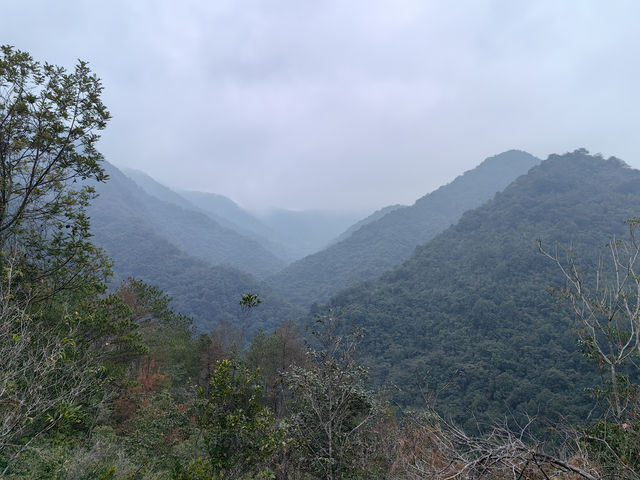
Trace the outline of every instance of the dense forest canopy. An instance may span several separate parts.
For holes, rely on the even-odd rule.
[[[88,209],[92,222],[93,241],[104,249],[114,261],[114,274],[113,281],[116,285],[131,276],[160,287],[173,298],[175,310],[192,317],[198,332],[209,332],[217,323],[241,321],[242,313],[237,304],[240,294],[248,292],[258,292],[265,300],[265,304],[251,319],[250,331],[255,331],[260,328],[273,329],[282,321],[295,318],[299,312],[250,273],[276,267],[280,263],[271,255],[266,255],[265,249],[257,248],[255,242],[203,218],[203,213],[192,211],[147,195],[132,181],[112,165],[106,165],[110,181],[94,186],[100,195]],[[262,256],[261,262],[255,262],[255,269],[250,271],[240,269]],[[182,236],[185,242],[172,242],[176,235]],[[232,266],[227,260],[232,258],[236,260]],[[160,225],[158,219],[166,215]],[[167,228],[175,233],[166,234]],[[203,243],[207,248],[200,248]]]
[[[197,259],[166,239],[171,238],[187,250],[206,246],[210,256],[223,244],[251,250],[254,241],[208,223],[204,215],[165,204],[168,217],[130,207],[150,201],[106,165],[95,145],[110,116],[101,100],[102,84],[83,61],[72,71],[36,61],[28,54],[5,45],[0,53],[0,403],[0,477],[8,479],[264,479],[583,478],[640,478],[640,439],[637,358],[640,345],[640,276],[636,275],[638,220],[631,220],[640,209],[640,173],[614,158],[606,160],[582,150],[550,157],[479,207],[444,222],[451,226],[418,247],[403,264],[374,279],[334,295],[313,319],[298,319],[309,327],[305,336],[293,320],[298,312],[243,271]],[[171,297],[157,287],[130,277],[109,289],[112,270],[121,274],[144,272],[173,295],[182,293],[179,307],[201,313],[198,323],[171,308]],[[95,186],[111,181],[122,201],[95,202]],[[278,262],[255,246],[256,266],[263,275]],[[202,245],[188,226],[200,232],[203,224],[221,235]],[[411,211],[407,206],[365,223],[348,238],[392,215]],[[92,229],[113,255],[115,264],[93,242]],[[613,264],[598,261],[607,241]],[[536,160],[521,152],[509,153],[530,161]],[[549,295],[548,286],[556,286],[560,296]],[[267,294],[241,291],[256,286]],[[184,220],[178,232],[169,223]]]
[[[381,385],[400,386],[398,397],[403,404],[415,404],[421,401],[416,380],[422,372],[431,372],[425,381],[432,390],[448,386],[439,397],[445,407],[460,422],[473,422],[469,412],[484,420],[517,411],[586,418],[591,407],[585,389],[596,381],[592,370],[580,355],[572,315],[559,296],[550,295],[549,287],[564,285],[561,270],[538,252],[537,239],[566,253],[570,247],[583,271],[589,271],[597,260],[607,253],[604,247],[614,235],[623,239],[629,226],[624,222],[640,210],[640,190],[629,187],[640,181],[640,173],[614,158],[607,160],[578,151],[567,155],[554,155],[518,179],[488,203],[464,214],[459,222],[416,250],[404,264],[375,280],[336,295],[329,304],[336,311],[345,311],[346,324],[365,328],[364,360],[371,367],[374,379]]]
[[[464,173],[453,181],[420,198],[410,207],[389,210],[383,215],[362,225],[349,236],[321,251],[295,262],[269,279],[279,292],[296,303],[307,306],[315,302],[320,303],[327,301],[330,296],[361,281],[375,278],[387,270],[401,263],[412,253],[416,246],[426,242],[457,221],[465,211],[479,206],[491,198],[519,176],[524,174],[541,160],[525,152],[515,150],[506,152],[487,159],[474,169]]]

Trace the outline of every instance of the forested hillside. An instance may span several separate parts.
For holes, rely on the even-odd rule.
[[[636,216],[640,210],[640,171],[633,170],[616,158],[605,160],[582,151],[553,156],[518,179],[487,204],[464,214],[459,222],[420,247],[403,264],[379,278],[333,296],[330,305],[336,313],[343,310],[346,324],[367,329],[362,359],[371,367],[376,384],[385,386],[400,403],[419,406],[423,400],[417,387],[422,378],[432,393],[442,389],[438,398],[439,406],[459,422],[466,425],[516,412],[585,419],[591,407],[585,388],[598,383],[593,369],[579,353],[574,318],[559,296],[550,294],[549,287],[565,285],[559,267],[538,251],[537,239],[552,250],[559,247],[561,259],[570,247],[585,276],[607,252],[604,246],[615,235],[621,238],[629,228],[625,221]]]
[[[125,219],[137,219],[152,227],[157,233],[190,255],[200,259],[211,265],[226,264],[258,276],[263,276],[276,271],[284,266],[283,262],[267,251],[256,241],[245,237],[235,231],[223,227],[203,213],[161,200],[146,193],[130,179],[112,165],[106,164],[106,172],[111,177],[108,183],[95,185],[99,196],[94,203],[90,212],[93,224],[98,228],[108,220],[102,216],[110,217],[111,234],[117,234],[119,217],[124,228]],[[127,248],[121,244],[118,248]]]
[[[160,200],[174,204],[187,209],[196,210],[196,207],[183,196],[158,182],[142,171],[125,167],[114,166],[112,167],[116,168],[132,180],[143,190],[148,194]]]
[[[229,198],[215,193],[192,191],[180,191],[180,195],[224,226],[231,228],[257,241],[272,253],[288,263],[305,255],[295,242],[278,232],[270,228],[253,215],[242,208]]]
[[[286,264],[312,253],[325,246],[360,217],[359,213],[333,211],[297,211],[277,209],[254,214],[242,208],[229,198],[215,193],[194,191],[184,191],[176,192],[158,182],[145,173],[134,169],[125,169],[125,174],[129,177],[148,194],[160,200],[206,215],[217,224],[255,241],[263,248]],[[361,221],[367,223],[377,217],[375,216]]]
[[[338,243],[348,238],[362,227],[379,219],[391,212],[403,208],[407,208],[407,206],[397,204],[399,205],[391,205],[377,210],[370,215],[361,220],[357,222],[351,226],[332,241],[331,244]]]
[[[251,292],[259,294],[266,300],[264,307],[251,318],[250,332],[258,328],[271,329],[282,321],[295,317],[298,311],[249,274],[227,265],[214,265],[190,255],[171,242],[153,222],[153,215],[147,215],[147,204],[139,202],[144,192],[136,191],[136,186],[115,169],[111,167],[109,182],[99,185],[100,197],[94,201],[89,210],[95,243],[104,248],[114,263],[112,285],[117,287],[122,280],[132,277],[160,287],[173,299],[172,306],[177,312],[192,316],[198,331],[208,331],[221,321],[237,322],[244,315],[238,304],[241,294]],[[167,212],[178,212],[178,207],[168,206]],[[152,208],[161,208],[163,204],[152,204]]]
[[[278,232],[282,237],[286,238],[290,247],[294,249],[298,259],[316,252],[324,248],[347,229],[366,215],[359,211],[321,210],[300,210],[272,209],[264,212],[257,212],[258,218],[271,229]]]
[[[319,252],[295,262],[269,279],[276,289],[296,303],[307,306],[315,302],[326,301],[331,295],[360,281],[374,278],[400,263],[409,256],[416,246],[425,242],[458,220],[464,212],[480,205],[493,197],[495,193],[503,189],[516,178],[541,161],[526,152],[512,150],[487,159],[474,169],[463,174],[450,183],[419,199],[412,206],[391,211],[377,220],[365,224],[347,238]]]
[[[275,263],[258,244],[220,226],[165,187],[145,178],[152,197],[104,160],[96,145],[111,116],[101,100],[102,83],[81,60],[73,71],[37,62],[28,54],[7,46],[0,47],[0,404],[0,479],[197,480],[479,479],[636,480],[640,477],[640,390],[637,360],[640,349],[640,217],[640,173],[616,158],[605,159],[582,150],[550,157],[482,205],[463,214],[459,222],[418,247],[404,263],[375,279],[336,294],[313,318],[300,318],[299,312],[250,275],[230,266],[213,264],[224,258],[266,274]],[[376,213],[339,245],[400,214],[391,225],[410,224],[423,202],[434,224],[450,222],[449,214],[490,194],[488,176],[504,180],[534,158],[520,151],[501,154],[409,207]],[[337,226],[350,216],[282,212],[271,219],[303,236],[306,222]],[[416,225],[403,231],[425,231]]]

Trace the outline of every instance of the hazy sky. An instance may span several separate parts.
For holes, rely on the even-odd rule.
[[[110,162],[140,169],[171,186],[226,194],[245,207],[328,208],[372,209],[395,203],[409,203],[490,156],[511,148],[522,149],[541,157],[585,147],[594,153],[617,156],[640,168],[640,37],[638,1],[410,0],[98,0],[1,0],[0,41],[30,52],[36,59],[72,67],[78,57],[88,61],[105,86],[104,99],[113,116],[99,147]]]

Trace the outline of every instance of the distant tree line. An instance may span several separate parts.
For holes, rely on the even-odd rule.
[[[102,85],[82,61],[73,72],[34,61],[29,54],[4,46],[0,60],[0,369],[0,479],[206,479],[533,478],[638,478],[640,472],[637,371],[640,278],[634,271],[639,248],[633,236],[629,242],[612,244],[616,278],[603,289],[584,290],[581,274],[552,254],[547,254],[562,268],[569,282],[563,291],[585,328],[580,337],[586,355],[607,373],[603,385],[593,392],[604,406],[602,416],[588,425],[559,425],[553,442],[537,441],[530,423],[493,425],[472,436],[432,408],[436,394],[424,389],[424,405],[417,411],[403,410],[369,387],[368,372],[356,359],[365,338],[362,329],[347,330],[332,312],[316,317],[305,339],[293,323],[284,323],[272,332],[257,332],[248,343],[245,326],[223,323],[207,334],[195,335],[191,319],[171,311],[169,298],[159,289],[131,278],[111,293],[106,289],[111,263],[91,241],[86,209],[94,193],[86,180],[107,181],[95,145],[110,116],[100,99]],[[259,297],[249,292],[237,300],[249,318],[262,305]]]

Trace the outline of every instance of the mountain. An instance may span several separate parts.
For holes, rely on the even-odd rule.
[[[279,209],[270,210],[262,213],[259,218],[241,207],[228,197],[213,193],[193,191],[184,191],[176,192],[158,182],[145,173],[135,169],[123,168],[124,173],[148,194],[163,201],[205,214],[222,227],[232,230],[257,242],[272,254],[286,263],[290,263],[322,248],[359,218],[361,214],[352,212],[308,211],[294,211]]]
[[[179,193],[161,184],[145,173],[134,169],[125,168],[121,170],[147,193],[161,200],[172,203],[187,209],[197,211],[206,215],[221,226],[234,231],[257,242],[270,253],[285,263],[289,263],[301,256],[296,256],[295,251],[288,248],[278,234],[267,227],[249,213],[240,207],[227,197],[218,194],[190,191],[183,191]]]
[[[148,194],[162,201],[171,203],[186,209],[196,210],[196,207],[184,197],[171,189],[160,183],[142,171],[125,167],[118,167],[121,172],[131,179]]]
[[[265,236],[269,236],[275,234],[252,215],[238,205],[232,200],[225,196],[213,193],[200,192],[196,191],[181,191],[180,194],[194,205],[204,211],[213,215],[217,218],[223,219],[243,229]]]
[[[193,205],[221,224],[257,241],[277,257],[289,263],[305,255],[297,246],[284,236],[264,224],[250,213],[225,196],[213,193],[193,191],[182,191],[179,193]]]
[[[330,245],[338,243],[346,239],[361,228],[366,225],[380,219],[384,216],[393,211],[402,208],[407,208],[407,206],[403,205],[396,204],[381,208],[370,215],[359,221],[354,224],[337,237],[333,239],[330,243]]]
[[[173,205],[148,198],[133,182],[114,167],[107,164],[106,169],[110,177],[109,181],[96,185],[100,196],[94,200],[89,210],[95,243],[103,248],[114,262],[114,285],[131,276],[160,287],[173,298],[172,306],[178,312],[192,316],[198,331],[208,331],[220,321],[224,320],[236,323],[244,320],[244,315],[239,306],[240,294],[251,292],[259,294],[264,301],[250,316],[249,332],[259,328],[270,329],[278,325],[282,320],[295,318],[300,311],[285,302],[251,275],[230,266],[214,265],[188,254],[170,241],[164,234],[164,227],[159,228],[154,221],[158,213],[149,213],[150,209],[166,208],[171,213],[187,211]]]
[[[540,162],[536,157],[521,151],[511,150],[487,159],[474,169],[466,172],[450,183],[419,199],[412,206],[393,210],[377,220],[367,223],[343,240],[321,251],[295,262],[268,280],[280,293],[294,303],[305,305],[326,301],[332,294],[366,279],[374,278],[405,260],[416,246],[425,242],[459,220],[463,213],[489,200],[515,179]]]
[[[266,225],[287,240],[289,246],[296,249],[298,259],[324,248],[335,238],[356,222],[362,218],[362,212],[350,211],[295,210],[273,209],[257,214],[258,218]]]
[[[299,259],[323,247],[360,217],[360,213],[346,212],[314,211],[295,211],[280,209],[273,209],[255,215],[243,209],[227,197],[217,194],[193,191],[180,191],[181,195],[203,211],[211,215],[218,220],[230,222],[231,227],[246,235],[252,236],[272,252],[288,262]]]
[[[563,255],[570,247],[583,272],[590,272],[599,258],[607,259],[606,243],[629,232],[625,220],[636,217],[640,211],[640,173],[614,158],[605,160],[581,150],[566,155],[553,155],[480,207],[465,213],[459,222],[420,247],[402,265],[376,279],[335,295],[329,303],[334,312],[345,311],[345,327],[362,327],[368,332],[362,346],[363,361],[371,367],[374,381],[381,385],[401,385],[394,398],[402,404],[420,405],[423,397],[416,384],[429,372],[424,382],[428,392],[438,392],[438,401],[456,421],[469,426],[517,412],[551,416],[564,415],[585,420],[590,410],[585,388],[598,385],[596,365],[589,365],[579,352],[573,317],[560,295],[551,295],[548,287],[565,285],[558,267],[537,251],[537,238],[552,249],[555,244]]]
[[[189,203],[183,199],[183,206],[177,205],[172,197],[180,197],[165,187],[155,187],[158,197],[150,195],[133,181],[112,165],[107,164],[105,169],[111,178],[107,183],[97,185],[97,189],[102,198],[97,201],[108,201],[112,197],[118,197],[122,204],[120,207],[129,209],[133,215],[142,218],[171,243],[190,255],[213,265],[223,264],[231,266],[260,277],[276,272],[284,266],[284,262],[269,252],[256,241],[246,237],[233,230],[223,227],[205,214],[188,207]],[[160,198],[170,198],[172,201],[164,201]]]

